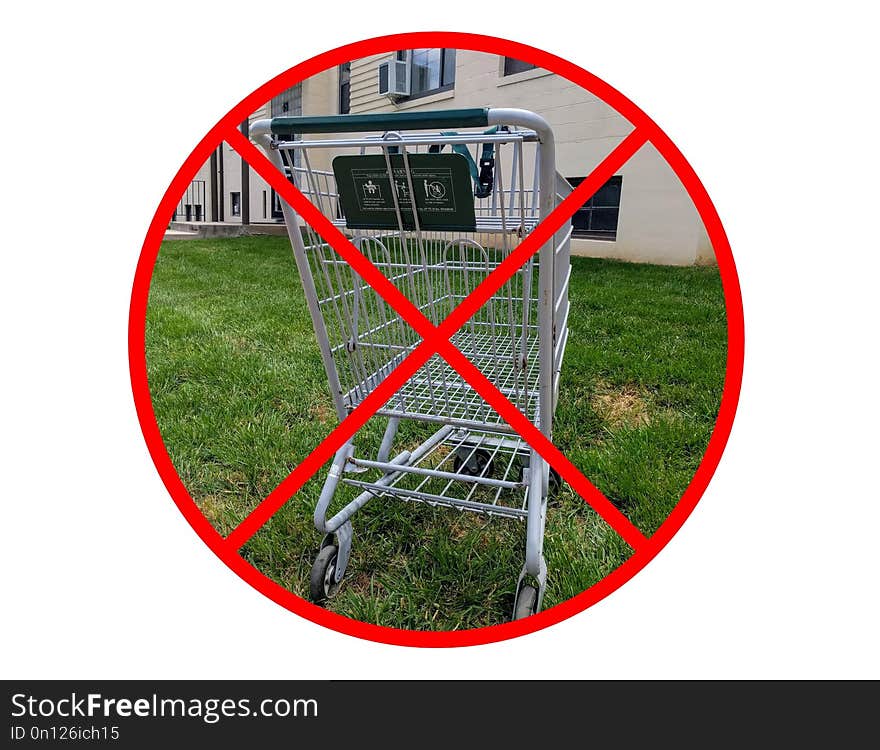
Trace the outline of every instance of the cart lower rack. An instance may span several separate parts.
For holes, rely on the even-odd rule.
[[[276,118],[253,123],[250,133],[276,166],[431,323],[438,325],[497,267],[572,188],[556,173],[553,132],[540,115],[517,109],[472,109],[415,113]],[[548,497],[559,481],[553,470],[443,357],[435,354],[375,413],[388,419],[376,457],[359,456],[352,438],[337,452],[315,509],[315,526],[325,536],[311,572],[310,595],[317,604],[336,594],[352,553],[352,516],[370,500],[416,502],[526,521],[525,562],[515,589],[513,618],[526,617],[540,610],[547,576],[542,547]],[[449,339],[546,437],[550,439],[567,331],[570,229],[558,231]],[[423,341],[420,335],[309,225],[286,203],[281,204],[338,418],[343,420]],[[398,429],[403,419],[435,427],[417,447],[394,452]],[[354,496],[331,515],[329,509],[342,485]],[[302,139],[312,133],[332,134],[318,139]]]

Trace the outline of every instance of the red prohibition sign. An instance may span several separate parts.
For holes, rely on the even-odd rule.
[[[542,629],[584,610],[626,583],[654,557],[680,528],[704,492],[720,460],[732,426],[741,385],[744,347],[742,303],[735,265],[724,229],[704,186],[678,149],[656,124],[630,100],[603,81],[570,62],[527,45],[480,35],[449,32],[421,32],[380,37],[340,47],[312,58],[275,77],[241,101],[212,128],[185,161],[168,188],[148,230],[135,275],[129,318],[129,358],[134,399],[141,427],[155,465],[172,498],[198,535],[235,573],[273,601],[318,624],[357,637],[396,645],[446,647],[491,643]],[[353,59],[397,50],[422,47],[459,48],[514,57],[558,74],[600,98],[629,121],[634,129],[562,203],[438,326],[431,324],[389,280],[377,269],[238,131],[238,124],[275,95],[320,72]],[[401,630],[357,621],[311,604],[268,578],[239,555],[239,550],[304,483],[371,417],[421,365],[439,352],[506,421],[523,436],[633,549],[633,554],[613,572],[577,596],[528,618],[474,630],[435,632]],[[227,538],[220,535],[201,512],[175,470],[159,430],[148,388],[145,346],[145,323],[151,278],[160,245],[178,199],[212,151],[225,140],[422,336],[423,342],[260,503]],[[717,260],[724,293],[728,331],[725,382],[716,424],[699,467],[676,507],[652,536],[646,537],[515,407],[448,339],[586,200],[638,150],[648,142],[664,157],[687,191],[705,226]]]

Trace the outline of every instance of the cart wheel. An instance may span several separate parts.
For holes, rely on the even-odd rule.
[[[457,473],[469,476],[483,476],[487,477],[491,475],[493,469],[491,456],[489,452],[483,449],[474,450],[466,447],[456,449],[453,461],[453,469]]]
[[[328,545],[320,550],[312,567],[310,579],[310,599],[316,604],[322,604],[329,598],[335,595],[340,585],[335,579],[336,564],[338,553],[336,545]]]
[[[557,495],[562,485],[562,479],[558,472],[551,466],[549,470],[548,491],[548,497],[553,497]]]
[[[551,465],[549,468],[548,491],[548,498],[552,498],[557,495],[562,486],[562,479],[558,472]],[[529,461],[528,456],[521,456],[519,460],[525,477],[529,467]]]
[[[514,620],[521,620],[536,614],[537,606],[538,593],[536,588],[530,585],[525,585],[521,590],[517,599]]]

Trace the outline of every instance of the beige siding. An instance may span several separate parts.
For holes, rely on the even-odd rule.
[[[632,129],[631,124],[605,103],[580,87],[556,75],[537,69],[504,78],[499,56],[459,49],[456,58],[456,77],[454,91],[394,103],[377,94],[377,66],[388,54],[353,61],[351,112],[356,113],[470,107],[517,107],[536,111],[548,120],[556,136],[558,169],[565,177],[582,177],[589,173]],[[616,241],[574,240],[573,251],[578,254],[669,264],[689,264],[712,261],[711,248],[693,205],[674,173],[652,147],[647,146],[618,172],[624,177]]]
[[[632,130],[631,124],[598,98],[565,79],[538,69],[504,77],[501,57],[460,49],[456,55],[456,76],[454,90],[397,102],[377,94],[377,67],[390,53],[351,61],[351,113],[384,112],[473,107],[517,107],[535,111],[546,118],[554,130],[557,147],[557,168],[566,177],[585,177]],[[645,146],[618,172],[624,177],[616,241],[573,240],[573,252],[577,254],[670,264],[712,263],[715,259],[704,228],[689,197],[668,165],[651,146]],[[334,67],[302,82],[302,113],[306,115],[338,114],[339,72]],[[240,192],[240,161],[227,146],[224,153],[225,187],[223,198],[226,222],[240,221],[231,215],[230,192]],[[264,191],[268,207],[271,191],[259,176],[251,172],[251,219],[255,222],[272,220],[264,215]],[[313,149],[309,158],[314,169],[330,169],[332,158],[341,151],[333,149]],[[208,167],[204,165],[197,178],[205,180],[210,194]],[[251,119],[269,116],[265,107]],[[205,206],[206,216],[210,216],[209,196]],[[325,138],[330,136],[316,135],[308,138]]]
[[[359,113],[382,110],[388,103],[388,99],[378,95],[377,69],[379,62],[390,57],[386,53],[356,60],[351,63],[351,113]]]
[[[339,102],[338,92],[339,86],[338,68],[332,68],[303,81],[302,115],[317,115],[338,114]],[[330,170],[330,151],[322,149],[315,149],[310,152],[309,156],[312,167],[317,170]],[[307,136],[307,139],[315,139],[330,137],[318,134]]]

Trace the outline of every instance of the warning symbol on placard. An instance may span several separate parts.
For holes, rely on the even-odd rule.
[[[397,194],[399,200],[409,200],[408,184],[406,182],[402,182],[396,179],[394,183],[395,190]]]
[[[435,200],[439,200],[445,197],[446,193],[446,189],[443,183],[435,181],[431,182],[425,181],[425,192],[427,197]]]
[[[365,195],[368,197],[381,197],[381,191],[378,185],[377,185],[371,180],[362,185]]]

